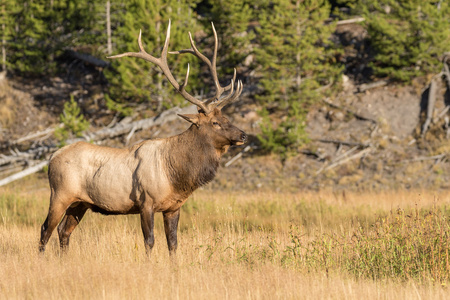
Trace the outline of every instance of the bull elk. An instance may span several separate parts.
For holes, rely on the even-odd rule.
[[[243,131],[232,125],[228,119],[222,115],[221,110],[224,106],[238,98],[242,91],[242,81],[235,82],[236,70],[230,84],[223,87],[219,84],[216,67],[218,39],[213,25],[213,31],[215,40],[214,51],[211,61],[197,49],[189,32],[191,48],[169,53],[174,54],[189,53],[196,56],[209,67],[215,86],[215,96],[202,102],[185,91],[189,74],[189,67],[183,84],[178,84],[168,67],[167,58],[170,35],[170,20],[166,37],[160,58],[153,57],[145,51],[141,41],[141,32],[138,39],[139,52],[129,52],[109,57],[113,59],[123,57],[135,57],[143,59],[158,66],[176,90],[188,101],[198,106],[198,114],[178,115],[192,124],[187,130],[178,135],[162,139],[147,140],[126,149],[119,149],[94,145],[84,142],[80,142],[66,146],[54,153],[49,164],[48,174],[51,193],[48,215],[41,228],[39,250],[43,252],[52,232],[59,223],[58,230],[61,250],[67,249],[71,233],[80,222],[88,209],[107,215],[140,214],[141,225],[146,251],[149,255],[154,244],[154,213],[162,211],[166,238],[170,255],[175,254],[177,247],[177,230],[180,213],[180,208],[197,188],[211,181],[215,176],[221,157],[231,145],[243,145],[248,137]]]

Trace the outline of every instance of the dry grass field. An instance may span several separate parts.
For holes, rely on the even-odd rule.
[[[323,192],[300,192],[293,194],[266,192],[229,193],[206,190],[197,191],[183,208],[179,230],[179,245],[177,263],[170,262],[164,234],[162,218],[159,214],[155,221],[156,244],[150,259],[146,257],[138,216],[104,216],[89,212],[72,235],[68,254],[60,255],[56,231],[52,235],[45,254],[37,253],[40,227],[46,216],[49,192],[45,181],[31,178],[0,190],[0,299],[238,299],[344,299],[444,299],[449,297],[450,265],[448,252],[450,235],[450,193],[403,191],[359,194]]]

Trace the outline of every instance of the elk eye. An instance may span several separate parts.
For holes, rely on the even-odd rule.
[[[220,126],[218,122],[213,122],[213,125],[216,126]]]

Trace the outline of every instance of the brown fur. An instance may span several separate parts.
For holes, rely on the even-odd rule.
[[[40,251],[44,250],[52,232],[59,222],[63,218],[58,228],[61,248],[66,249],[69,244],[70,235],[81,220],[87,209],[109,215],[140,213],[141,223],[146,248],[149,254],[154,244],[153,221],[155,212],[163,212],[166,235],[170,253],[176,250],[176,233],[180,208],[194,190],[212,180],[216,174],[221,156],[226,152],[230,145],[241,144],[246,141],[246,134],[234,126],[216,109],[209,114],[183,115],[185,119],[192,122],[192,126],[181,134],[165,139],[148,140],[127,149],[118,149],[93,145],[81,142],[64,147],[54,154],[49,165],[49,180],[51,191],[49,212],[41,230]]]

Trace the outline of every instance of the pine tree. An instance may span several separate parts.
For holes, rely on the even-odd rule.
[[[26,74],[32,73],[37,74],[44,73],[45,70],[53,68],[48,64],[50,52],[48,48],[48,37],[50,33],[47,29],[45,20],[48,13],[45,6],[46,1],[32,0],[19,0],[16,7],[18,8],[13,15],[15,26],[11,41],[9,47],[11,55],[10,54],[9,64],[13,69]]]
[[[84,131],[88,129],[90,125],[88,121],[84,117],[77,103],[74,99],[73,95],[70,95],[70,101],[65,102],[63,112],[60,116],[60,121],[63,125],[62,127],[58,127],[55,131],[55,136],[59,141],[61,146],[64,146],[65,142],[71,135],[81,137]]]
[[[165,40],[169,18],[172,22],[170,44],[170,50],[180,50],[190,47],[188,35],[188,31],[195,33],[198,27],[193,9],[192,1],[166,1],[137,0],[127,2],[122,24],[113,34],[116,46],[113,50],[114,53],[134,52],[138,51],[137,38],[140,30],[142,30],[142,40],[147,53],[159,57]],[[110,83],[110,96],[115,101],[149,101],[160,109],[162,105],[177,105],[181,99],[177,98],[172,86],[164,79],[162,74],[156,66],[142,60],[127,58],[112,61],[114,71],[107,71],[106,75]],[[169,65],[173,74],[181,82],[184,78],[188,63],[191,63],[189,82],[188,88],[192,90],[198,86],[198,68],[192,66],[195,61],[191,55],[168,55]]]
[[[207,31],[209,36],[212,36],[212,31],[210,23],[212,21],[219,36],[220,46],[218,52],[218,69],[225,74],[232,74],[234,68],[243,63],[246,57],[252,53],[251,42],[255,37],[254,32],[248,29],[249,25],[253,18],[253,11],[254,7],[252,5],[253,1],[227,0],[211,0],[206,4],[211,7],[208,11],[206,21],[203,26]]]
[[[443,53],[449,51],[450,43],[450,1],[396,0],[365,0],[356,2],[353,8],[355,13],[359,13],[364,16],[372,47],[375,53],[375,57],[372,66],[376,75],[381,76],[386,76],[403,81],[410,81],[413,77],[429,73],[437,73],[441,67],[439,60]]]
[[[10,52],[11,48],[11,42],[15,26],[13,17],[18,9],[16,1],[8,0],[0,0],[0,29],[1,35],[0,39],[1,47],[1,70],[5,71],[10,68],[9,65],[10,56],[12,53]]]
[[[58,71],[57,59],[66,49],[81,46],[91,49],[91,54],[97,54],[98,45],[106,44],[106,40],[103,28],[100,29],[99,25],[101,18],[99,11],[103,1],[97,0],[86,1],[70,0],[54,0],[50,1],[36,0],[24,0],[12,1],[2,0],[14,3],[14,7],[7,14],[11,23],[15,25],[8,27],[9,31],[3,33],[9,36],[7,49],[10,54],[8,60],[11,69],[24,75],[36,75],[51,74]]]
[[[263,134],[259,137],[263,145],[267,150],[278,152],[288,151],[290,147],[295,147],[307,141],[305,130],[305,117],[308,106],[322,96],[324,92],[321,87],[335,82],[342,69],[334,60],[335,51],[329,39],[334,29],[334,24],[324,22],[328,19],[331,7],[326,0],[307,0],[301,1],[281,0],[276,2],[263,0],[257,2],[259,8],[256,12],[259,23],[257,30],[257,39],[259,46],[255,51],[257,62],[262,67],[259,71],[262,75],[260,82],[263,93],[258,96],[259,101],[266,107],[282,114],[282,122],[274,125],[266,113],[262,126]],[[276,139],[270,139],[269,135],[275,135]]]

